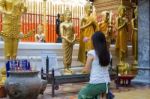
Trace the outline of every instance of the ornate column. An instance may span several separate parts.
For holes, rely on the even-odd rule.
[[[48,0],[43,0],[43,21],[44,31],[45,37],[48,37],[47,36],[47,24],[46,11],[46,1]],[[46,42],[48,40],[45,38]]]
[[[134,80],[132,81],[134,82],[148,84],[150,85],[150,27],[149,29],[150,25],[150,20],[149,22],[150,15],[149,17],[150,5],[149,0],[138,0],[138,74]]]

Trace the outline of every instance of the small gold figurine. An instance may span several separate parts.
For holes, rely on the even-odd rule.
[[[6,78],[6,70],[4,65],[0,70],[0,85],[4,85]]]
[[[86,14],[84,18],[82,18],[80,28],[80,44],[79,49],[78,60],[84,64],[85,64],[86,58],[86,54],[89,50],[93,49],[93,46],[91,41],[91,37],[95,31],[98,31],[98,24],[95,19],[95,16],[92,15],[93,7],[92,5],[88,0],[84,8],[85,12],[85,14]]]
[[[16,59],[17,54],[18,44],[20,38],[24,38],[29,36],[33,33],[29,32],[31,33],[24,35],[20,35],[20,30],[21,22],[20,24],[21,16],[21,15],[27,11],[27,7],[24,4],[23,0],[0,0],[0,13],[4,14],[3,15],[2,24],[2,31],[0,33],[1,37],[2,35],[4,40],[4,45],[5,59],[8,60],[12,59]]]
[[[133,64],[137,65],[138,55],[138,33],[137,35],[138,31],[138,21],[137,16],[138,18],[137,6],[136,9],[134,11],[135,18],[133,18],[131,22],[132,24],[133,33],[132,34],[132,44],[134,59],[134,63]]]
[[[128,31],[127,20],[125,17],[125,15],[126,7],[122,5],[120,5],[118,9],[119,16],[118,16],[116,24],[116,27],[118,31],[118,33],[116,41],[116,51],[119,52],[119,61],[120,63],[118,64],[124,64],[126,55],[127,55],[127,41],[128,33],[127,35]]]
[[[74,43],[75,45],[76,37],[74,29],[73,24],[71,21],[72,15],[71,11],[67,8],[65,11],[64,16],[65,19],[64,22],[63,21],[60,25],[60,29],[62,40],[62,45],[64,53],[63,59],[64,67],[64,73],[67,74],[71,74],[74,72],[70,69],[71,67],[72,58],[73,48]]]
[[[121,75],[127,75],[130,71],[129,72],[130,68],[130,67],[128,63],[123,63],[125,64],[120,64],[116,65],[118,66],[118,74]]]

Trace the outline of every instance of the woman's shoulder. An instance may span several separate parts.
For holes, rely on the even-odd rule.
[[[95,56],[95,50],[89,50],[87,54],[89,55],[90,54],[94,56]]]
[[[88,53],[92,53],[96,51],[94,50],[89,50]]]

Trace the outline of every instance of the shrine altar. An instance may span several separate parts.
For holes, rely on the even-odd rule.
[[[55,54],[57,56],[58,64],[59,66],[63,66],[63,62],[62,61],[63,57],[63,53],[62,44],[60,43],[44,43],[28,42],[20,42],[18,48],[17,60],[18,59],[31,59],[29,60],[34,61],[35,64],[38,68],[39,71],[42,65],[43,65],[42,63],[42,59],[43,55],[48,55]],[[77,58],[79,46],[80,45],[76,44],[74,46],[73,54],[72,58],[73,56],[73,61],[72,65],[74,65],[75,62],[77,64],[75,65],[80,65],[80,62],[77,62]],[[1,40],[0,43],[0,67],[4,65],[5,61],[4,60],[4,53],[3,50],[4,52],[3,48],[4,44]]]
[[[17,59],[30,59],[30,61],[34,62],[38,70],[40,70],[42,66],[43,65],[42,60],[43,55],[48,55],[55,54],[57,56],[58,64],[59,68],[62,68],[63,66],[63,54],[62,43],[44,43],[28,42],[19,42],[18,51]],[[72,62],[72,66],[81,66],[81,63],[77,60],[78,56],[79,44],[75,44],[73,49]],[[4,60],[4,54],[3,49],[4,44],[1,40],[0,43],[0,67],[4,65],[5,61]],[[113,57],[113,66],[115,66],[118,62],[118,60],[115,54],[115,45],[111,45],[110,47],[110,51]],[[128,55],[128,59],[127,59],[129,63],[132,62],[133,57],[132,56],[132,47],[130,46],[128,46],[128,51],[129,51]]]

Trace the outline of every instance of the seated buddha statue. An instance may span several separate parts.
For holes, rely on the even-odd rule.
[[[45,42],[45,34],[42,32],[44,32],[43,29],[43,25],[41,24],[39,24],[37,28],[37,34],[35,34],[35,42]]]

